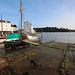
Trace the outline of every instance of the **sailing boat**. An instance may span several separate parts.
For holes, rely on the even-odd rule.
[[[4,36],[3,35],[3,30],[2,19],[2,13],[1,15],[1,34],[0,39],[4,39],[3,40],[7,38]]]
[[[39,38],[37,37],[31,36],[26,33],[24,35],[22,32],[22,11],[23,13],[22,5],[22,1],[20,0],[21,4],[21,10],[20,8],[21,16],[21,33],[6,33],[6,37],[7,37],[6,41],[4,42],[6,49],[10,49],[14,47],[13,46],[15,47],[22,46],[29,44],[40,45],[37,43],[31,42],[34,41],[39,40]],[[14,40],[14,41],[13,42],[13,40]]]
[[[37,34],[36,33],[36,32],[33,28],[31,23],[27,21],[28,22],[24,22],[24,31],[27,36],[27,39],[25,39],[31,41],[35,41],[39,40],[39,38],[33,35]]]
[[[25,40],[31,41],[35,42],[34,41],[36,42],[41,40],[41,39],[35,36],[36,32],[33,28],[32,25],[32,19],[31,22],[26,21],[25,23],[24,21],[24,32],[26,33],[27,37],[27,39]]]
[[[3,35],[3,31],[2,20],[2,14],[1,17],[1,24],[2,36],[0,38],[1,39],[3,40],[0,40],[0,44],[1,43],[5,41],[9,41],[18,40],[22,40],[22,0],[21,2],[21,10],[20,8],[21,14],[21,33],[4,33]]]
[[[5,37],[7,37],[1,42],[5,42],[3,41],[8,42],[9,40],[9,42],[13,41],[13,40],[17,42],[18,41],[22,42],[20,41],[24,41],[25,42],[30,41],[28,42],[35,41],[40,41],[41,39],[37,37],[29,35],[27,32],[23,33],[22,32],[22,15],[23,11],[22,4],[22,0],[20,0],[20,4],[21,6],[20,10],[21,14],[21,32],[19,33],[5,33]],[[32,33],[35,34],[37,32],[33,29],[32,24],[33,23],[30,23],[30,27],[31,33]],[[25,28],[25,30],[26,30],[26,29]],[[28,41],[26,41],[26,40],[27,40]],[[34,32],[34,33],[33,33],[33,32]]]
[[[24,30],[25,32],[26,39],[22,40],[22,14],[23,10],[22,5],[22,0],[21,2],[21,11],[20,9],[21,13],[21,40],[28,43],[33,43],[34,44],[33,40],[34,41],[40,41],[41,39],[37,37],[29,35],[26,31],[27,28]],[[32,23],[30,23],[30,29],[32,33],[32,29],[34,31],[32,27]],[[36,31],[35,30],[35,32],[36,32]]]

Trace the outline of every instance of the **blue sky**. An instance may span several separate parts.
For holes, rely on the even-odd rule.
[[[33,27],[60,27],[58,28],[62,27],[71,29],[75,29],[75,0],[22,0],[23,6],[23,22],[28,20],[29,21],[33,20],[32,21]],[[19,26],[20,16],[20,0],[0,0],[0,16],[2,13],[2,16],[3,20],[7,20],[11,22],[12,23],[17,24],[15,25]],[[31,17],[31,13],[32,15],[32,20]]]

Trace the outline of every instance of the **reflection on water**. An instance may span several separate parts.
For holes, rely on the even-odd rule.
[[[44,32],[42,33],[43,35],[42,43],[53,41],[61,42],[70,43],[75,43],[75,32]],[[36,36],[41,37],[41,34],[37,34]]]

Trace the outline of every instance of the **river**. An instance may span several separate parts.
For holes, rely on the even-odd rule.
[[[43,32],[42,34],[43,38],[41,42],[44,43],[52,41],[58,42],[69,43],[75,43],[75,32]],[[5,54],[5,50],[1,51],[0,49],[0,54],[3,54],[1,55]],[[41,38],[41,33],[36,35],[37,36],[40,38]]]
[[[75,43],[75,32],[42,32],[43,40],[42,38],[42,43],[53,41],[57,42],[70,43]],[[41,35],[42,34],[37,34],[36,37],[37,35],[40,39]]]

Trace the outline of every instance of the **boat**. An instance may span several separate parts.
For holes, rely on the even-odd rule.
[[[28,32],[23,33],[22,30],[22,11],[23,13],[22,5],[22,1],[20,0],[21,2],[21,10],[20,8],[21,14],[21,29],[20,33],[5,33],[5,35],[6,39],[3,41],[5,46],[5,49],[8,50],[13,48],[13,47],[17,48],[16,47],[28,45],[31,44],[38,45],[40,44],[36,42],[41,40],[41,39],[37,37],[29,35],[29,34],[26,33]],[[33,29],[33,28],[32,27],[32,29]]]
[[[15,33],[4,33],[3,36],[0,37],[0,43],[2,43],[6,41],[8,41],[19,40],[19,35],[21,34]]]
[[[2,14],[1,16],[1,28],[0,39],[0,43],[1,43],[7,39],[5,38],[7,37],[3,36],[3,30],[2,19]]]
[[[37,42],[38,40],[38,42],[42,39],[35,36],[36,35],[36,31],[34,29],[32,25],[32,19],[30,23],[29,21],[24,22],[24,33],[27,35],[27,39],[24,39],[29,41],[32,42]]]

